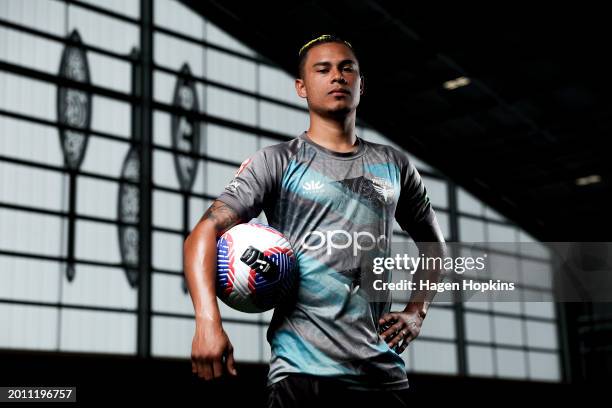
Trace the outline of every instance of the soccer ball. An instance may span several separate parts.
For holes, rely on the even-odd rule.
[[[250,222],[236,225],[222,235],[217,242],[217,268],[216,291],[218,297],[226,304],[236,310],[249,313],[255,313],[264,312],[273,308],[291,291],[297,279],[296,258],[290,244],[283,234],[268,225],[256,222]]]

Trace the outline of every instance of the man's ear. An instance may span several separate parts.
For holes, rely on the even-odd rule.
[[[296,78],[295,82],[295,86],[297,94],[302,98],[307,98],[307,93],[303,79],[299,78]]]
[[[361,75],[360,88],[360,95],[362,95],[364,94],[365,80],[365,76],[363,75]]]

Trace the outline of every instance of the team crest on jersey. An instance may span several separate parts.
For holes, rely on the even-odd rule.
[[[393,198],[395,193],[395,189],[390,181],[384,178],[378,177],[374,177],[371,179],[374,190],[378,193],[379,197],[383,203],[389,203]]]

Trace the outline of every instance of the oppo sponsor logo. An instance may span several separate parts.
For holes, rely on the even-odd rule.
[[[345,230],[338,229],[329,231],[319,231],[315,230],[309,232],[303,236],[300,242],[303,248],[307,250],[318,250],[325,247],[326,254],[331,255],[333,250],[343,250],[351,247],[353,255],[357,256],[360,251],[364,251],[371,250],[377,247],[379,250],[384,251],[387,247],[387,239],[385,235],[381,235],[377,237],[371,233],[366,231],[354,232],[351,233]]]

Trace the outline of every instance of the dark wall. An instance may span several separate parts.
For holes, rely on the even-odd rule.
[[[191,402],[199,407],[216,406],[238,406],[245,403],[250,408],[265,406],[265,386],[267,366],[252,364],[238,364],[239,377],[232,379],[226,378],[209,383],[204,383],[192,375],[190,362],[186,360],[158,359],[140,359],[136,357],[124,357],[99,355],[11,352],[0,352],[1,365],[0,384],[4,386],[77,386],[77,402],[87,404],[104,402],[117,404],[121,401],[141,402]],[[472,399],[479,400],[488,395],[498,396],[555,395],[578,392],[568,384],[562,384],[432,375],[409,374],[412,402],[437,402],[444,400],[469,403]]]

